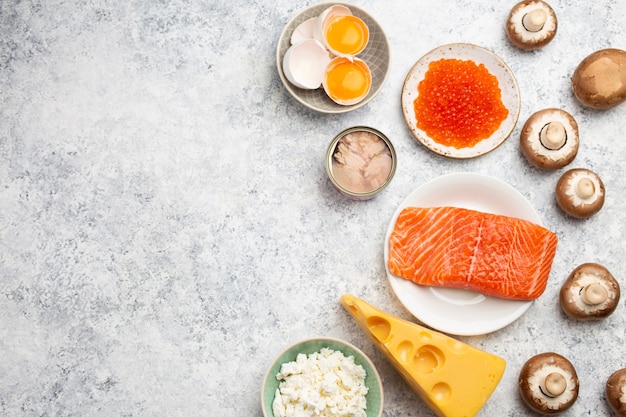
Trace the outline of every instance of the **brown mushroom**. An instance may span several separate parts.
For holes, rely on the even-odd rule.
[[[574,367],[568,359],[554,352],[546,352],[531,357],[523,366],[520,372],[518,383],[520,393],[523,400],[530,408],[540,413],[548,415],[554,415],[566,410],[572,406],[578,397],[579,381]]]
[[[626,417],[626,368],[622,368],[611,375],[608,379],[605,386],[605,395],[607,403],[613,412],[619,417]]]
[[[515,5],[510,12],[506,24],[506,31],[508,39],[516,46],[525,50],[534,50],[542,47],[551,41],[556,34],[558,25],[556,14],[549,4],[541,0],[523,0]]]
[[[620,287],[617,281],[606,267],[596,263],[585,263],[575,268],[561,287],[559,299],[562,308],[568,317],[578,320],[586,320],[601,319],[607,317],[614,312],[618,305],[620,298]]]
[[[577,121],[570,114],[563,110],[555,108],[548,108],[536,112],[530,116],[522,128],[520,136],[520,148],[527,160],[533,165],[540,168],[554,170],[565,166],[573,161],[577,154],[579,146],[579,133]]]
[[[576,168],[567,171],[561,176],[557,183],[556,190],[556,199],[558,204],[565,212],[574,217],[581,218],[588,218],[597,213],[603,207],[605,196],[605,188],[603,183],[599,176],[594,172],[588,169],[580,168]]]
[[[608,48],[593,52],[582,60],[571,77],[572,87],[574,94],[581,104],[587,107],[602,110],[610,109],[626,101],[626,51],[614,48]]]

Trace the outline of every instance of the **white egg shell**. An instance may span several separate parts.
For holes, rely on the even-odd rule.
[[[285,54],[283,61],[283,71],[288,80],[297,87],[305,89],[316,89],[320,87],[324,78],[325,70],[330,61],[330,57],[328,51],[317,41],[313,39],[308,39],[291,46]]]
[[[327,49],[328,47],[324,34],[329,22],[333,18],[337,16],[341,16],[352,15],[351,11],[348,7],[341,5],[333,5],[324,10],[319,16],[315,24],[314,29],[314,38],[323,44]]]
[[[304,21],[295,28],[290,39],[291,45],[294,45],[305,40],[314,39],[314,29],[318,19],[318,17],[314,17]]]

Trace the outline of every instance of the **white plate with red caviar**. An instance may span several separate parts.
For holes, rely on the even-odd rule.
[[[521,102],[518,84],[510,67],[497,55],[485,48],[472,44],[456,43],[441,46],[429,52],[419,59],[410,70],[403,85],[401,101],[404,118],[413,136],[424,146],[435,153],[451,158],[466,159],[481,156],[497,148],[510,136],[518,120]]]
[[[433,207],[448,206],[464,208],[524,219],[540,225],[540,218],[526,198],[517,190],[505,182],[485,175],[473,173],[454,173],[435,178],[423,184],[406,197],[394,214],[389,225],[385,239],[384,256],[386,271],[392,288],[401,303],[420,321],[430,327],[445,333],[465,336],[487,334],[503,328],[520,318],[532,305],[532,301],[523,301],[509,300],[485,296],[476,292],[460,289],[421,286],[392,274],[388,268],[389,248],[389,238],[399,214],[405,207]]]

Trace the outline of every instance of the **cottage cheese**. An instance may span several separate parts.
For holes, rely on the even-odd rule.
[[[365,385],[366,372],[361,365],[355,364],[353,356],[345,357],[343,353],[328,348],[324,348],[317,352],[309,355],[299,354],[294,362],[284,363],[276,377],[280,382],[279,387],[276,391],[273,407],[274,417],[365,417],[367,387]]]

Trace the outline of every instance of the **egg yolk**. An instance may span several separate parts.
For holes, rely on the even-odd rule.
[[[365,23],[357,17],[352,15],[345,15],[333,18],[327,26],[325,34],[327,43],[330,48],[342,54],[351,55],[355,55],[362,51],[367,43],[368,39],[368,29]]]
[[[352,103],[364,97],[369,91],[371,84],[371,74],[366,64],[361,61],[355,61],[353,62],[346,58],[340,58],[326,70],[326,86],[327,92],[333,100]]]

